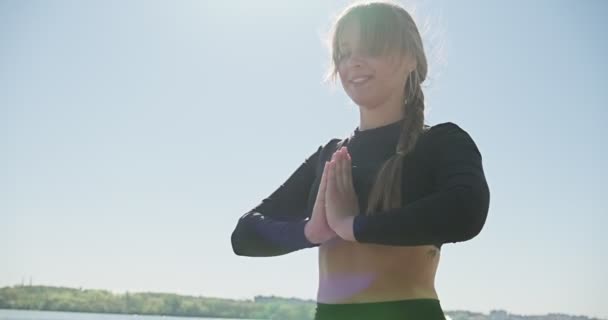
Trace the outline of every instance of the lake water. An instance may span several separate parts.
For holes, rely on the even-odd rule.
[[[184,317],[159,316],[139,315],[111,314],[85,313],[67,312],[43,311],[17,310],[10,310],[0,309],[0,320],[194,320],[198,319],[203,320],[230,320],[232,319],[206,318]]]

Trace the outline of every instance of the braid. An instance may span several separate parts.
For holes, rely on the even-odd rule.
[[[410,73],[406,82],[406,93],[407,101],[404,105],[404,125],[396,149],[396,154],[387,160],[380,169],[376,177],[376,181],[373,186],[369,196],[369,200],[366,210],[366,214],[372,214],[377,209],[386,209],[399,207],[402,201],[401,196],[401,188],[403,165],[403,158],[414,149],[419,136],[422,132],[424,128],[424,96],[418,71],[416,70]]]
[[[424,94],[422,90],[420,81],[417,70],[413,70],[410,74],[406,83],[407,97],[407,101],[404,112],[405,114],[404,121],[406,121],[404,129],[401,133],[396,152],[399,156],[403,157],[414,149],[416,143],[419,135],[422,133],[424,125]]]

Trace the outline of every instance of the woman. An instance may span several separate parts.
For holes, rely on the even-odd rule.
[[[233,249],[238,256],[277,256],[305,248],[319,247],[319,282],[315,319],[445,319],[434,284],[441,244],[466,241],[478,235],[485,223],[489,205],[489,190],[483,171],[481,154],[469,134],[457,125],[450,122],[429,126],[424,125],[424,97],[421,86],[427,74],[427,62],[419,32],[411,16],[401,7],[395,4],[376,2],[351,5],[336,20],[331,37],[332,63],[330,76],[334,79],[339,76],[343,88],[360,110],[360,124],[347,139],[331,139],[308,157],[286,182],[254,208],[241,217],[231,237]]]

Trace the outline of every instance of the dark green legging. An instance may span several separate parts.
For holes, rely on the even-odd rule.
[[[409,300],[390,301],[361,303],[339,304],[328,304],[316,302],[315,320],[365,320],[375,319],[382,320],[446,320],[439,300],[435,299],[411,299]]]

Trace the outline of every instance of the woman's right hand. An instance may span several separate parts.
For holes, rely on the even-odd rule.
[[[311,243],[320,244],[329,240],[337,236],[337,234],[329,227],[326,216],[325,205],[325,197],[327,182],[327,172],[328,162],[325,162],[325,164],[318,191],[315,203],[312,212],[311,217],[305,226],[305,236]]]

